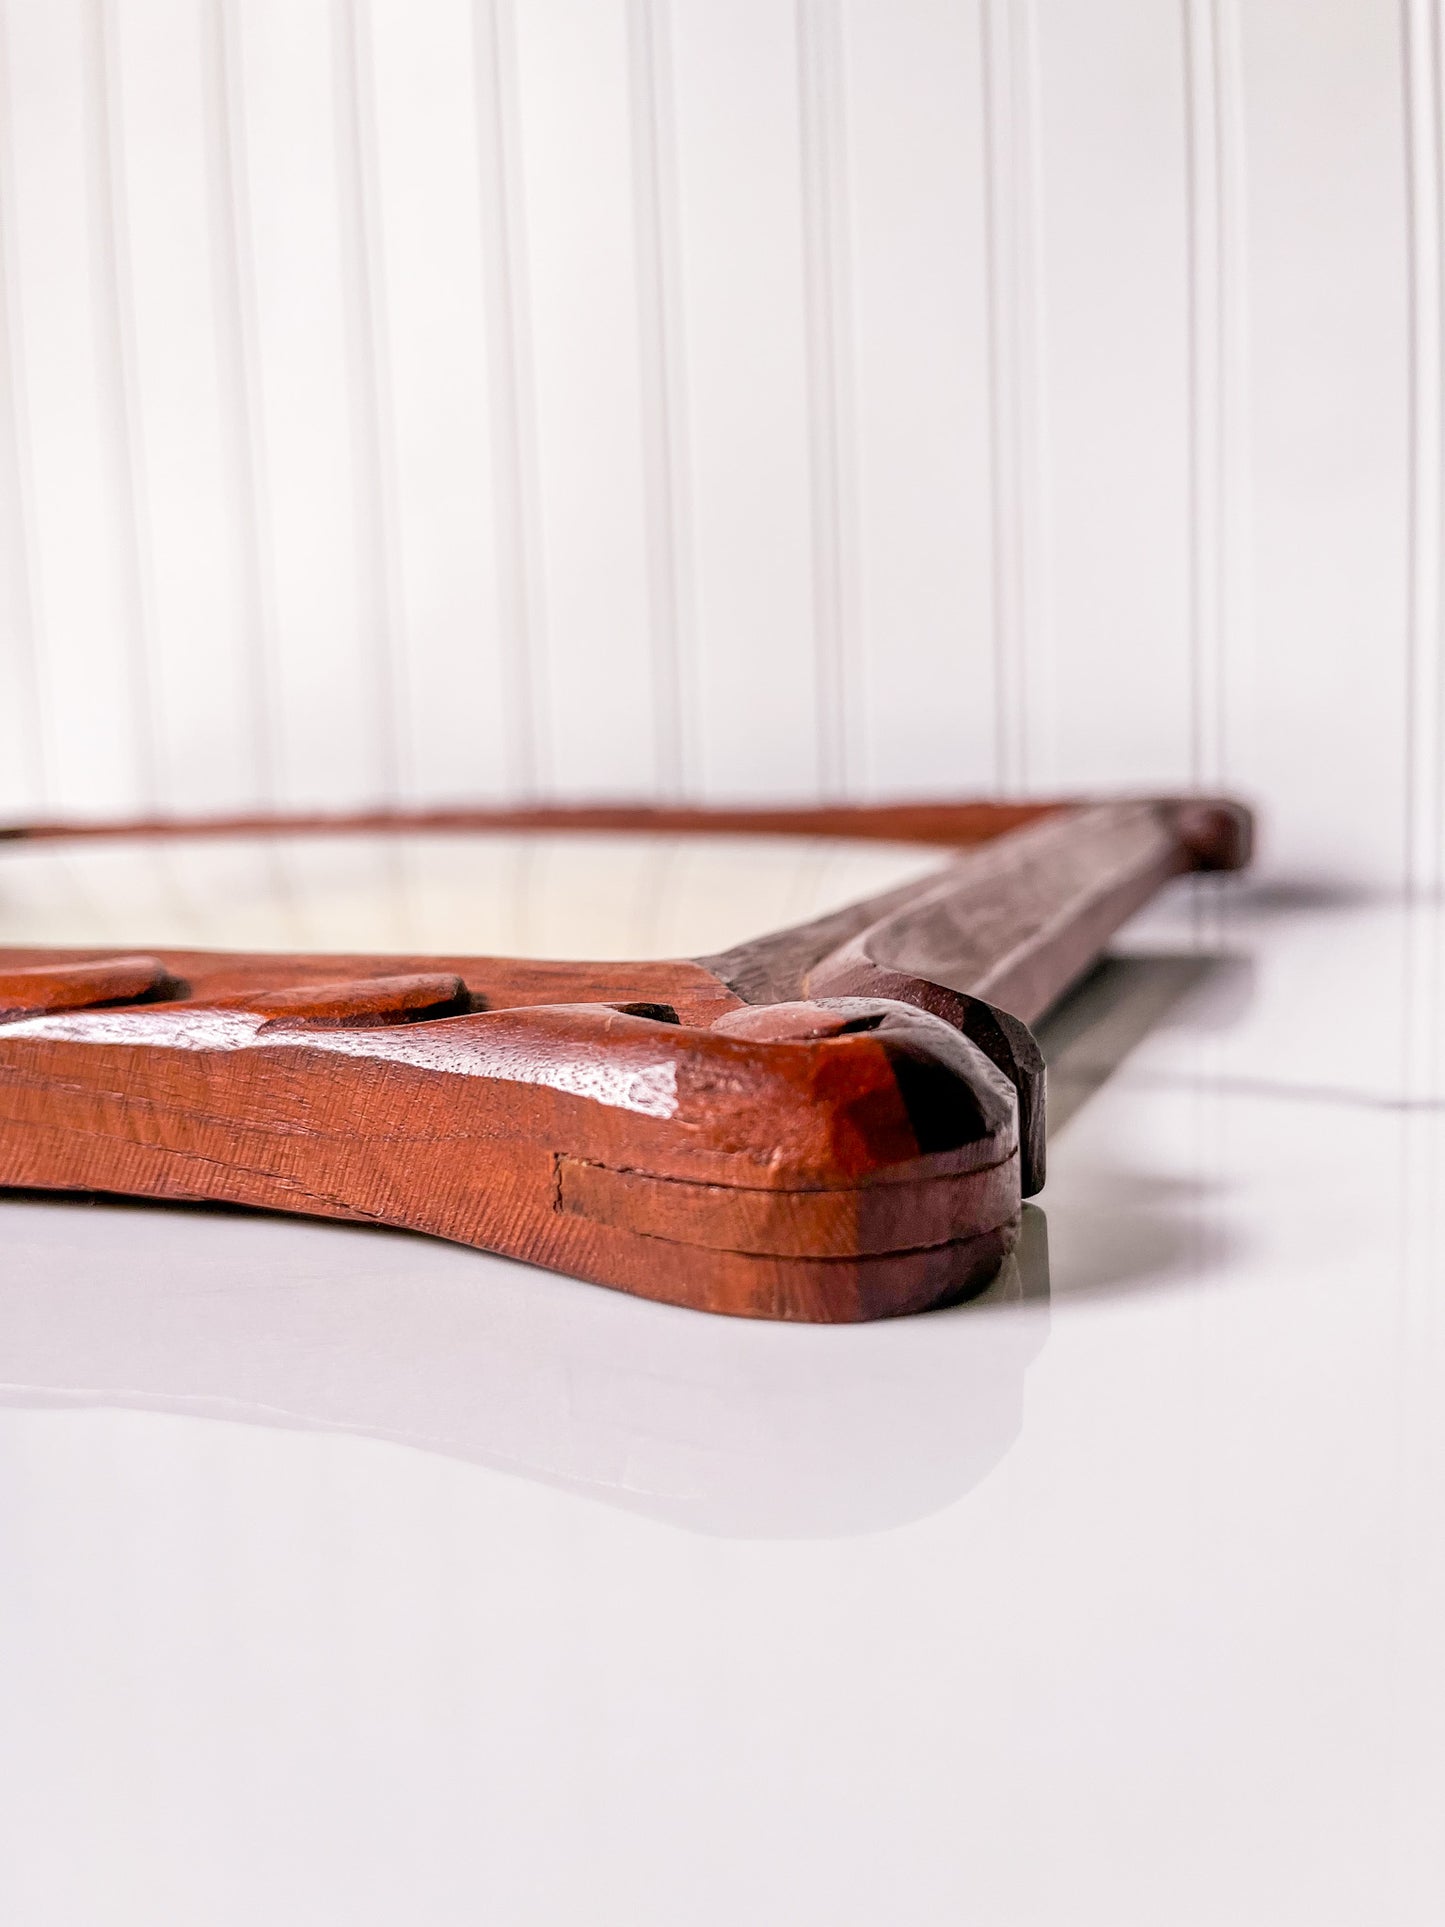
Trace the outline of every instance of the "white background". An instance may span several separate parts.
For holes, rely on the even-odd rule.
[[[1433,0],[579,0],[3,0],[0,31],[0,814],[109,813],[555,794],[791,797],[1226,783],[1265,804],[1270,867],[1384,887],[1440,882],[1440,30]]]

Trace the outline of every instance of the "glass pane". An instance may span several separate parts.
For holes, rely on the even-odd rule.
[[[610,959],[700,955],[837,908],[939,867],[946,853],[920,845],[763,836],[408,831],[245,834],[58,840],[0,846],[0,946],[160,947]]]

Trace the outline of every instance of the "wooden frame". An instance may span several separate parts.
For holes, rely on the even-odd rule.
[[[1110,933],[1168,879],[1191,869],[1233,869],[1248,860],[1250,818],[1230,802],[1162,800],[1116,803],[972,804],[730,812],[607,808],[23,829],[11,839],[250,829],[632,829],[816,834],[940,843],[959,852],[945,868],[839,912],[706,958],[603,965],[490,958],[286,955],[185,951],[122,958],[85,950],[0,950],[0,1185],[218,1201],[427,1231],[676,1305],[759,1317],[831,1322],[891,1316],[954,1301],[983,1288],[1017,1238],[1021,1200],[1044,1182],[1043,1066],[1027,1027],[1091,964]]]

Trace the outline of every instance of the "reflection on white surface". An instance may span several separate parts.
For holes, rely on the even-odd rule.
[[[600,960],[704,955],[776,928],[815,917],[939,867],[947,855],[933,847],[801,837],[571,833],[393,832],[200,836],[0,844],[0,946],[159,947],[517,956]]]
[[[423,1242],[279,1220],[15,1202],[0,1205],[0,1345],[43,1402],[0,1409],[0,1851],[6,1927],[541,1923],[974,1927],[1424,1927],[1445,1917],[1445,1330],[1440,1202],[1445,1176],[1432,918],[1368,906],[1212,904],[1186,894],[1129,935],[1136,961],[1104,973],[1052,1033],[1056,1077],[1076,1101],[1049,1154],[1050,1293],[849,1333],[743,1327],[630,1301]]]
[[[1044,1215],[1031,1209],[1018,1253],[986,1295],[972,1305],[885,1326],[824,1331],[682,1312],[544,1274],[519,1263],[417,1237],[246,1213],[55,1202],[35,1195],[0,1206],[9,1261],[0,1293],[4,1341],[0,1403],[118,1407],[372,1436],[537,1479],[707,1533],[804,1537],[881,1530],[953,1503],[1001,1459],[1021,1427],[1025,1370],[1047,1337],[1047,1248]]]

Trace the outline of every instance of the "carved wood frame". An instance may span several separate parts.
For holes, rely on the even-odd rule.
[[[675,1305],[766,1318],[842,1323],[954,1303],[985,1286],[1017,1237],[1021,1201],[1044,1183],[1044,1070],[1028,1026],[1091,964],[1111,932],[1172,876],[1247,862],[1249,814],[1224,800],[862,806],[817,810],[541,809],[23,828],[8,839],[283,829],[571,829],[812,834],[938,843],[958,851],[948,866],[879,896],[710,957],[651,963],[569,963],[490,958],[292,955],[171,950],[123,959],[92,950],[0,950],[0,1185],[242,1204],[429,1232]]]

